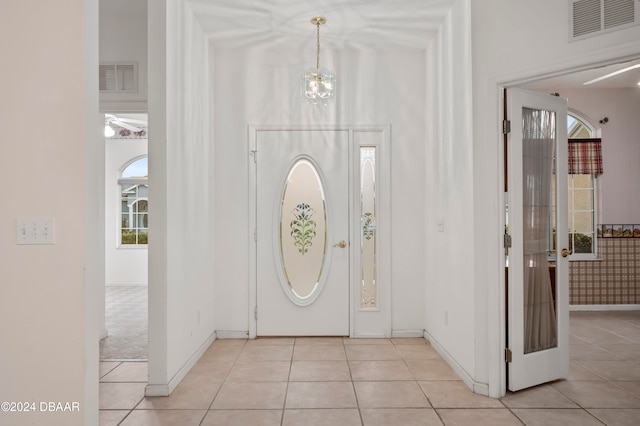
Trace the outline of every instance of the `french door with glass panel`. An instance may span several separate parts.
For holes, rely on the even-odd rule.
[[[349,336],[350,292],[349,202],[349,130],[257,130],[255,138],[256,182],[256,335],[261,336],[331,335],[336,336]]]
[[[566,127],[567,103],[566,99],[542,93],[531,92],[514,88],[507,90],[508,117],[511,123],[511,130],[507,144],[508,156],[508,221],[508,230],[512,243],[508,250],[507,307],[507,335],[508,389],[515,391],[568,376],[569,368],[568,260],[567,205],[567,144]]]

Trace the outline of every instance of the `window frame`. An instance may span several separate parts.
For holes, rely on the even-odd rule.
[[[590,174],[592,187],[592,227],[593,231],[592,242],[592,251],[589,253],[574,253],[575,243],[574,236],[576,233],[572,229],[568,229],[571,249],[571,253],[568,258],[571,261],[590,260],[594,260],[598,259],[598,234],[597,230],[598,220],[598,182],[597,175]],[[581,123],[588,129],[589,133],[588,138],[595,138],[597,133],[596,129],[579,113],[573,111],[569,111],[568,116]],[[572,186],[571,195],[572,198],[567,200],[569,204],[568,209],[568,214],[574,216],[570,222],[575,225],[575,214],[573,207],[575,204],[575,187]],[[568,182],[572,183],[571,174],[568,178]],[[568,138],[573,139],[579,137],[577,134],[574,138]]]
[[[148,158],[148,155],[144,154],[134,158],[125,163],[119,172],[119,177],[117,181],[118,187],[118,205],[117,246],[118,248],[129,249],[135,248],[138,249],[148,247],[148,239],[146,243],[138,243],[139,239],[139,229],[146,229],[148,237],[149,228],[142,228],[138,227],[134,228],[136,236],[136,244],[126,244],[122,242],[122,237],[123,230],[122,222],[123,212],[122,205],[124,188],[131,187],[146,186],[148,192],[148,177],[121,177],[127,168],[141,159]],[[147,222],[149,214],[148,203],[148,196],[144,197],[137,197],[132,205],[144,200],[147,201]]]
[[[575,253],[575,244],[574,235],[580,232],[573,232],[570,228],[569,231],[570,244],[572,252],[569,257],[569,260],[593,260],[598,258],[598,236],[597,229],[598,219],[597,176],[590,174],[591,178],[592,188],[592,226],[593,230],[592,243],[592,252],[588,253]],[[573,208],[567,210],[569,214],[575,213]],[[573,194],[571,201],[575,206],[575,197]],[[571,223],[575,224],[575,217],[571,219]],[[570,193],[575,194],[574,187]]]

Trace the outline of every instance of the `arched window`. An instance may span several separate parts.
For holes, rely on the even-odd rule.
[[[576,139],[593,138],[595,135],[595,131],[587,122],[576,115],[568,113],[567,118],[567,137],[570,139]]]
[[[148,158],[145,156],[137,158],[125,165],[122,171],[118,182],[120,186],[121,207],[120,218],[120,244],[124,246],[137,245],[148,245]]]

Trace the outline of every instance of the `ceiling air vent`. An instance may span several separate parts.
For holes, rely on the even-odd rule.
[[[625,28],[640,24],[640,5],[637,5],[637,0],[569,0],[570,31],[569,40],[573,41]]]
[[[635,19],[635,0],[604,0],[604,28],[606,29],[634,23]]]
[[[137,63],[101,63],[99,66],[99,90],[102,92],[137,92]]]

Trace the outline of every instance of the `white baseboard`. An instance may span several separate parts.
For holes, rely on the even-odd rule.
[[[393,338],[415,338],[424,337],[424,330],[393,330],[391,334],[392,339]]]
[[[350,336],[348,337],[355,339],[380,339],[388,337],[383,334],[371,333],[361,333],[363,334],[358,334]]]
[[[145,396],[169,396],[170,394],[169,385],[150,385],[148,384],[145,388]]]
[[[612,305],[570,305],[569,308],[570,311],[621,311],[640,310],[640,305],[636,304],[616,304]]]
[[[217,330],[216,333],[217,339],[248,339],[249,335],[249,331],[239,331],[221,330]]]
[[[426,331],[424,331],[424,337],[444,360],[474,393],[482,395],[489,396],[489,387],[487,383],[476,382],[436,340]]]
[[[186,375],[216,339],[216,332],[213,332],[198,349],[192,356],[178,371],[167,384],[148,384],[145,389],[145,396],[169,396]]]

